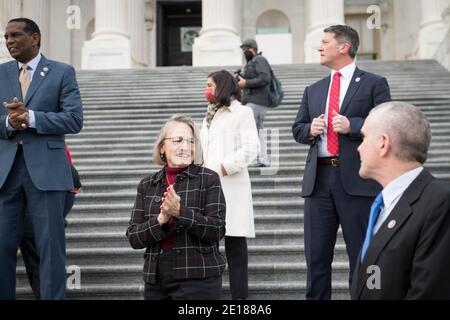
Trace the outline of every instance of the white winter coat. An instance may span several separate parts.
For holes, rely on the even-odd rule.
[[[254,238],[255,236],[253,205],[250,179],[247,167],[257,156],[259,140],[253,112],[249,107],[243,106],[239,101],[234,100],[229,107],[224,107],[218,110],[213,119],[208,130],[205,117],[200,134],[201,138],[204,160],[204,166],[217,172],[220,176],[226,203],[226,235],[230,236]],[[223,177],[220,168],[222,163],[228,175]]]

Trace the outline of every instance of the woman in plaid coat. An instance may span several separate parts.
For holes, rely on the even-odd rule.
[[[222,284],[222,274],[226,264],[224,256],[219,252],[219,242],[225,235],[225,200],[219,177],[216,172],[197,165],[202,163],[202,153],[195,124],[189,118],[175,115],[162,127],[154,148],[154,162],[165,166],[161,170],[141,180],[138,186],[136,199],[128,229],[126,234],[132,247],[136,249],[146,248],[143,275],[145,286],[144,298],[148,300],[175,299],[220,299]]]

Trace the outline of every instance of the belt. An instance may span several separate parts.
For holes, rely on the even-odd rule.
[[[339,167],[340,165],[340,161],[338,157],[328,157],[324,158],[318,158],[318,164],[323,165],[327,165],[335,167]]]

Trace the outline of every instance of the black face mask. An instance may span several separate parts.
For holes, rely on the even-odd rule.
[[[245,58],[247,62],[251,61],[254,57],[254,56],[253,52],[249,51],[245,51],[244,54]]]

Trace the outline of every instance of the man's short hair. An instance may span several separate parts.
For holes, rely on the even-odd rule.
[[[425,114],[418,108],[405,102],[397,101],[390,101],[382,104],[373,109],[370,114],[376,113],[381,115],[375,119],[383,119],[375,124],[379,129],[388,133],[392,142],[392,151],[397,158],[408,162],[414,162],[425,163],[432,136],[429,122]]]
[[[341,44],[346,43],[350,45],[349,53],[350,57],[355,58],[359,47],[359,36],[357,31],[351,27],[347,25],[334,25],[324,29],[324,33],[334,33],[334,38]]]
[[[38,26],[33,20],[26,18],[14,18],[9,21],[8,24],[11,23],[17,22],[18,23],[24,23],[25,25],[24,31],[28,34],[31,35],[35,33],[37,33],[39,36],[39,41],[38,46],[40,49],[41,43],[41,32]]]

